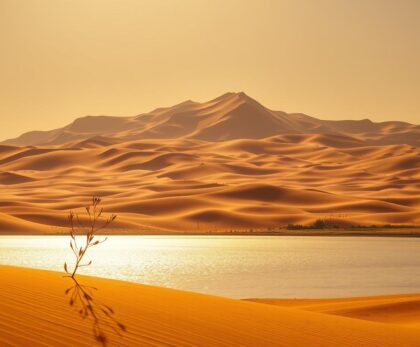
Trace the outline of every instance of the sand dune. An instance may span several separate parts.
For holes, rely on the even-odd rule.
[[[0,271],[0,289],[2,296],[0,303],[0,345],[39,346],[43,345],[80,346],[102,345],[95,336],[110,345],[129,346],[288,346],[356,346],[365,347],[418,346],[418,329],[402,326],[398,323],[390,322],[386,324],[366,320],[335,316],[329,313],[309,312],[297,307],[281,307],[174,290],[119,281],[80,276],[78,288],[71,279],[61,277],[62,273],[1,266]],[[91,307],[97,318],[95,321],[90,314],[84,320],[78,312],[85,302],[84,296],[75,298],[70,306],[70,299],[74,289],[82,296],[85,290],[91,299]],[[400,310],[396,309],[396,320],[400,320]],[[418,310],[418,306],[413,306],[412,313]],[[398,304],[399,296],[393,300]]]
[[[23,183],[32,181],[32,178],[22,175],[11,172],[0,172],[0,184],[6,185]]]
[[[299,309],[305,311],[316,312],[333,315],[348,317],[363,320],[385,323],[402,326],[407,326],[416,328],[420,328],[420,295],[390,295],[388,296],[362,297],[339,299],[297,299],[293,300],[287,299],[250,299],[250,301],[284,307]]]
[[[420,146],[420,126],[402,122],[391,122],[375,123],[367,119],[346,121],[327,121],[301,114],[288,114],[284,112],[270,110],[245,94],[241,93],[227,93],[213,100],[202,103],[187,101],[171,107],[157,109],[151,112],[132,117],[90,116],[78,118],[72,123],[62,128],[49,131],[35,131],[24,134],[17,138],[4,141],[5,145],[60,145],[72,141],[81,145],[90,147],[99,144],[145,139],[167,139],[188,138],[209,141],[222,141],[234,139],[255,138],[259,139],[281,134],[320,134],[324,136],[315,136],[318,143],[323,143],[329,146],[340,147],[351,145],[355,146],[364,142],[370,145],[405,144]]]
[[[125,142],[102,146],[97,143],[81,148],[62,146],[35,148],[24,147],[0,154],[0,182],[2,189],[0,212],[13,217],[19,224],[10,229],[16,232],[33,232],[34,228],[45,231],[44,225],[50,226],[49,232],[65,226],[65,216],[69,209],[83,206],[91,194],[103,195],[106,210],[119,214],[118,229],[127,232],[127,226],[137,231],[165,230],[174,231],[216,231],[277,228],[292,223],[310,223],[319,218],[329,218],[341,224],[415,224],[420,222],[418,194],[420,190],[419,163],[420,149],[406,145],[342,147],[342,142],[336,147],[319,143],[314,135],[301,135],[294,137],[280,135],[263,139],[210,142],[198,140],[146,140]],[[24,225],[25,220],[36,224],[27,224],[27,231]],[[15,203],[22,203],[17,210]]]
[[[290,223],[310,224],[318,218],[331,220],[340,225],[420,224],[420,147],[416,139],[392,144],[384,144],[381,136],[395,135],[394,139],[401,139],[396,132],[413,134],[419,130],[418,126],[397,122],[375,123],[368,121],[321,121],[305,115],[271,111],[242,93],[229,93],[206,103],[188,102],[130,118],[84,117],[64,128],[48,132],[24,134],[19,140],[7,142],[25,146],[0,145],[0,184],[2,188],[0,212],[8,217],[8,223],[0,224],[1,232],[58,232],[64,225],[68,210],[83,206],[92,194],[104,196],[105,209],[119,214],[115,232],[189,231],[196,232],[242,230],[261,230],[281,228]],[[31,146],[39,141],[45,145]]]
[[[29,233],[33,234],[42,233],[54,233],[54,229],[49,227],[44,223],[36,223],[30,222],[26,220],[2,213],[0,213],[0,234],[21,233]]]

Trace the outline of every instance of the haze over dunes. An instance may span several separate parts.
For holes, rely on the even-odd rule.
[[[131,117],[90,116],[77,119],[66,127],[50,131],[34,131],[4,142],[0,147],[0,181],[3,193],[0,202],[0,231],[5,232],[57,232],[59,226],[66,226],[66,211],[85,205],[88,196],[95,194],[103,196],[106,211],[118,213],[118,230],[154,231],[158,230],[198,232],[274,228],[292,223],[310,223],[319,218],[330,218],[342,224],[415,224],[420,222],[420,126],[402,122],[340,121],[324,121],[302,114],[289,114],[268,109],[243,93],[228,93],[203,104],[191,101]]]
[[[117,142],[148,139],[177,139],[181,138],[208,141],[219,141],[250,138],[259,139],[281,134],[338,134],[338,138],[319,139],[327,145],[329,141],[338,147],[343,146],[340,142],[344,141],[345,145],[358,145],[409,144],[415,146],[420,146],[420,125],[414,125],[403,122],[389,122],[375,123],[367,119],[359,121],[324,121],[302,114],[289,114],[279,111],[271,111],[244,93],[228,93],[208,102],[200,103],[189,100],[172,107],[159,108],[151,112],[132,117],[90,116],[79,118],[67,126],[51,131],[35,131],[24,134],[17,138],[2,142],[9,145],[59,145],[74,141],[93,139],[88,142],[74,143],[73,146],[81,147],[101,145],[107,145]],[[96,136],[102,137],[91,139]]]

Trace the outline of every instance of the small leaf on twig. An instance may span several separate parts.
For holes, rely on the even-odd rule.
[[[88,249],[92,246],[105,242],[107,238],[100,240],[95,239],[95,233],[109,225],[116,217],[116,215],[111,215],[110,217],[104,218],[106,223],[98,227],[99,221],[103,214],[103,209],[98,206],[101,202],[101,198],[97,196],[93,196],[91,205],[85,207],[86,212],[89,216],[88,223],[82,223],[78,213],[71,211],[69,212],[68,217],[70,225],[70,233],[71,239],[69,244],[76,258],[75,266],[71,276],[74,277],[80,267],[92,265],[92,260],[82,265],[82,261]],[[86,236],[85,241],[81,246],[76,235],[81,235]],[[67,264],[65,262],[64,268],[67,273],[69,273]]]

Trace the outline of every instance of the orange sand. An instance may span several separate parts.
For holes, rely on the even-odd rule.
[[[340,224],[420,224],[420,126],[399,122],[373,123],[369,121],[324,121],[304,115],[271,111],[242,93],[230,93],[206,103],[187,102],[134,117],[87,117],[78,119],[67,127],[47,132],[33,132],[0,146],[0,183],[2,190],[0,201],[0,233],[56,233],[67,224],[66,215],[69,209],[85,205],[92,194],[99,194],[104,198],[105,210],[119,214],[116,233],[131,230],[138,232],[157,231],[188,231],[201,232],[276,228],[292,223],[308,224],[319,218],[329,218]]]
[[[392,322],[388,324],[332,315],[328,313],[310,312],[294,305],[282,307],[198,294],[125,282],[80,276],[79,283],[97,287],[93,295],[93,308],[98,315],[102,333],[109,345],[144,346],[297,346],[356,346],[360,347],[419,346],[419,330]],[[94,345],[93,322],[91,315],[82,320],[76,309],[77,301],[71,307],[65,291],[73,282],[69,279],[63,278],[61,273],[2,266],[0,270],[0,345],[39,346],[43,345],[78,346]],[[395,302],[397,317],[401,312],[397,304],[407,296],[396,296],[385,299],[390,303]],[[100,307],[113,309],[107,316],[98,314]],[[352,305],[351,300],[343,304],[349,310]],[[367,313],[372,303],[366,299]],[[332,300],[332,304],[340,305],[340,301]],[[125,329],[116,328],[118,322]],[[360,308],[362,301],[354,306]],[[116,321],[111,321],[105,317],[111,317]]]
[[[394,325],[415,327],[420,329],[420,295],[415,294],[413,295],[393,295],[369,297],[360,297],[341,299],[266,299],[249,299],[249,301],[297,309],[301,310],[354,318],[364,320],[388,323]]]

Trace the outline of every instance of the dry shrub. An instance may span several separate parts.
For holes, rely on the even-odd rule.
[[[100,207],[101,201],[99,197],[94,196],[90,205],[85,208],[88,219],[87,223],[82,223],[79,215],[71,211],[68,217],[70,225],[70,247],[76,259],[73,271],[69,271],[69,267],[65,261],[64,266],[64,270],[70,277],[74,278],[79,268],[91,265],[93,260],[82,264],[82,261],[88,249],[94,246],[96,246],[106,241],[107,238],[100,239],[96,236],[98,232],[106,228],[116,219],[116,215],[113,214],[108,217],[103,217],[103,208]],[[85,241],[80,245],[78,245],[76,236],[86,236]]]

